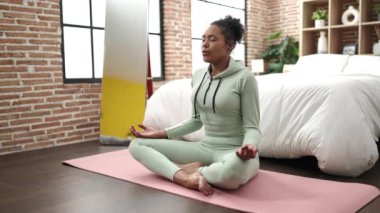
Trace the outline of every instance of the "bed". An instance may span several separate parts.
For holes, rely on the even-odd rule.
[[[325,173],[344,176],[358,176],[372,167],[378,159],[377,143],[380,136],[380,57],[372,56],[350,56],[329,54],[302,56],[292,72],[283,74],[273,74],[256,76],[258,84],[260,99],[262,140],[259,149],[261,156],[279,158],[298,158],[304,156],[316,156],[319,168]],[[160,129],[174,125],[188,118],[191,113],[191,93],[190,78],[172,81],[160,87],[148,101],[144,120],[144,124]],[[181,138],[190,141],[196,141],[204,136],[203,129]]]

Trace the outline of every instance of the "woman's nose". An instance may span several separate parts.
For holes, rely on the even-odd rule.
[[[202,43],[202,47],[208,47],[208,42],[207,41],[203,41]]]

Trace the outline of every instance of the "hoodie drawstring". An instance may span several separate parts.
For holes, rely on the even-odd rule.
[[[215,100],[216,94],[221,83],[222,79],[223,78],[220,78],[217,86],[214,93],[213,98],[213,103],[212,101],[213,106],[213,110],[214,114],[216,113],[215,108]]]
[[[212,80],[214,79],[210,78],[210,81],[204,95],[204,101],[203,99],[204,106],[206,103],[206,97],[212,83]]]
[[[205,72],[205,73],[201,81],[201,82],[198,87],[194,96],[194,103],[193,101],[194,105],[194,115],[195,117],[197,113],[196,110],[196,104],[197,96],[201,86],[202,86],[202,84],[206,76],[207,72]]]
[[[203,77],[200,84],[199,85],[195,93],[194,98],[194,115],[198,114],[197,113],[196,108],[196,104],[197,96],[206,76],[207,72],[206,72]],[[216,113],[215,106],[215,99],[216,95],[221,83],[222,79],[223,78],[219,78],[219,80],[216,88],[213,95],[212,102],[212,106],[214,114]],[[204,99],[203,102],[205,106],[206,101],[206,97],[211,85],[213,79],[211,78],[210,77],[210,81],[208,86],[206,90],[204,95]]]

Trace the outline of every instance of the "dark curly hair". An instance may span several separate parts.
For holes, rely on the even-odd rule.
[[[233,16],[227,15],[225,18],[217,20],[211,23],[211,25],[214,25],[220,28],[223,35],[224,35],[226,42],[232,41],[235,43],[241,43],[245,35],[245,31],[244,26],[240,23],[240,19],[236,18],[231,17]]]

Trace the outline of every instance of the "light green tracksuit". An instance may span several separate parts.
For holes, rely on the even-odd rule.
[[[175,163],[185,164],[198,161],[204,164],[199,170],[209,183],[222,188],[233,189],[238,187],[254,177],[259,167],[259,157],[244,162],[236,155],[235,151],[244,144],[254,144],[258,147],[260,142],[259,117],[259,102],[257,84],[253,74],[238,62],[230,58],[229,67],[214,77],[210,76],[210,68],[198,70],[192,78],[193,94],[192,92],[193,113],[190,119],[166,130],[169,139],[147,139],[137,138],[132,141],[129,148],[132,156],[150,170],[172,180],[175,173],[180,169]],[[205,136],[200,142],[189,142],[178,140],[169,140],[195,131],[201,128],[204,125]]]

